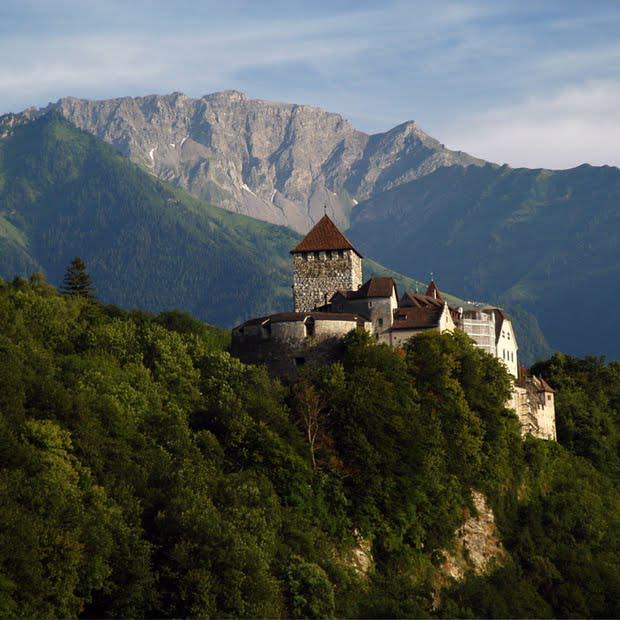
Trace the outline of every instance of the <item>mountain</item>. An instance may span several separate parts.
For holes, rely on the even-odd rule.
[[[444,287],[466,298],[494,299],[508,307],[520,307],[536,315],[549,342],[555,347],[581,355],[594,354],[620,358],[620,339],[617,335],[617,309],[620,299],[620,168],[583,166],[560,171],[501,168],[491,166],[443,168],[360,203],[354,211],[349,235],[362,250],[393,269],[423,273],[433,270]]]
[[[54,283],[60,283],[67,265],[76,254],[85,258],[100,299],[130,308],[138,306],[152,311],[174,308],[184,309],[211,323],[228,327],[249,317],[291,307],[291,264],[289,251],[298,241],[300,236],[288,229],[222,210],[204,203],[145,172],[102,141],[74,127],[55,110],[26,122],[5,119],[0,147],[0,276],[9,278],[41,271]],[[402,287],[412,288],[421,284],[403,277],[367,260],[364,275],[385,274],[396,275]]]
[[[304,234],[320,217],[326,204],[331,217],[342,227],[347,227],[350,213],[358,201],[448,165],[483,165],[483,161],[463,153],[451,151],[426,134],[413,122],[406,122],[385,133],[370,136],[357,130],[341,116],[314,107],[249,99],[238,91],[227,91],[192,99],[182,94],[91,101],[67,97],[39,111],[29,110],[26,119],[56,109],[75,125],[104,140],[158,177],[186,190],[196,197],[229,210],[288,227]]]
[[[389,267],[410,275],[437,273],[442,286],[468,299],[475,298],[506,305],[513,315],[522,317],[521,330],[536,329],[529,312],[538,316],[553,347],[577,354],[600,353],[620,357],[620,339],[615,338],[615,307],[620,298],[614,279],[620,262],[613,233],[620,196],[616,168],[587,166],[565,171],[515,169],[498,166],[447,148],[409,121],[382,134],[369,135],[357,130],[343,117],[313,107],[249,99],[233,90],[192,99],[182,94],[92,101],[67,97],[42,109],[0,117],[0,138],[15,126],[55,110],[79,127],[109,143],[148,172],[215,206],[304,232],[321,216],[325,204],[331,217],[367,251]],[[3,244],[11,244],[11,260],[29,263],[21,248],[18,230],[6,229]],[[525,357],[532,359],[549,352],[542,336],[523,342]],[[587,316],[576,330],[572,317]]]

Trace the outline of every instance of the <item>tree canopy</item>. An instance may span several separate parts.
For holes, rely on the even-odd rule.
[[[375,343],[362,332],[348,334],[341,364],[305,368],[292,384],[270,379],[264,369],[245,365],[227,354],[228,335],[177,311],[155,315],[96,303],[81,295],[60,295],[37,274],[0,287],[0,614],[11,617],[381,617],[618,616],[618,497],[616,471],[605,464],[615,448],[607,431],[618,428],[615,411],[618,368],[615,364],[550,361],[544,370],[557,386],[558,416],[564,426],[558,444],[532,439],[522,442],[516,416],[504,407],[510,380],[499,362],[475,348],[464,335],[425,335],[412,340],[402,352]],[[454,547],[456,533],[472,503],[472,489],[484,494],[493,508],[507,557],[494,571],[445,585],[438,599],[435,595],[443,550]],[[596,424],[587,424],[582,406],[596,383]],[[354,558],[363,554],[368,559],[364,569]]]

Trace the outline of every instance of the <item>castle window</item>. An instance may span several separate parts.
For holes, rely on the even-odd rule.
[[[332,256],[332,252],[331,251],[327,251],[326,254],[327,259],[330,260],[331,260]]]
[[[344,251],[342,250],[338,250],[338,256],[339,258],[343,258],[344,254]]]
[[[315,334],[315,324],[313,319],[309,319],[308,321],[304,323],[305,332],[305,336],[308,337],[313,337]]]
[[[312,254],[314,254],[314,258],[315,260],[319,260],[320,254],[320,252],[316,251]]]
[[[547,400],[549,401],[551,400],[551,396],[549,393],[547,396]]]
[[[383,327],[383,318],[379,318],[378,321],[378,325],[379,327]]]
[[[305,251],[302,255],[304,261],[308,261],[308,253],[306,252]]]

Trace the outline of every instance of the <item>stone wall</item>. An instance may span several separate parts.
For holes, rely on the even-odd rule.
[[[343,337],[358,326],[357,321],[333,320],[316,320],[311,328],[304,321],[296,321],[276,322],[268,327],[252,326],[243,333],[237,330],[233,331],[231,347],[231,353],[245,363],[261,365],[266,365],[270,376],[294,378],[300,366],[307,364],[325,365],[341,359],[343,352]],[[370,330],[370,324],[365,325]]]
[[[380,340],[383,333],[386,337],[393,322],[393,312],[398,306],[398,300],[394,292],[390,297],[378,297],[358,299],[343,299],[338,297],[338,303],[337,307],[333,307],[333,311],[338,312],[348,312],[357,314],[368,317],[372,323],[372,331]],[[382,341],[390,341],[384,337]]]
[[[350,250],[326,252],[309,252],[297,253],[293,255],[293,290],[295,312],[310,311],[316,307],[325,304],[337,290],[356,290],[362,285],[362,259],[354,252]]]
[[[518,417],[523,435],[530,434],[535,437],[543,439],[557,440],[555,418],[554,395],[549,392],[540,391],[539,387],[532,378],[527,378],[523,384],[513,386],[512,395],[507,407],[514,410]]]
[[[536,412],[536,416],[538,424],[538,437],[544,439],[557,440],[555,417],[554,394],[549,392],[539,392]]]

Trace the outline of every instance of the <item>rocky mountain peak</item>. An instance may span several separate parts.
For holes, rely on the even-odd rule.
[[[323,215],[325,205],[332,219],[341,227],[348,227],[350,214],[358,202],[447,165],[480,165],[485,163],[466,154],[452,152],[421,130],[415,122],[407,121],[384,133],[369,135],[358,130],[341,115],[310,106],[251,99],[238,90],[225,90],[194,99],[180,93],[91,101],[67,96],[37,113],[57,109],[72,123],[110,143],[154,175],[178,185],[198,197],[221,207],[305,232]]]
[[[213,101],[223,100],[234,101],[240,101],[247,100],[247,96],[243,92],[236,90],[226,90],[224,91],[220,91],[213,93],[204,95],[202,99]]]

